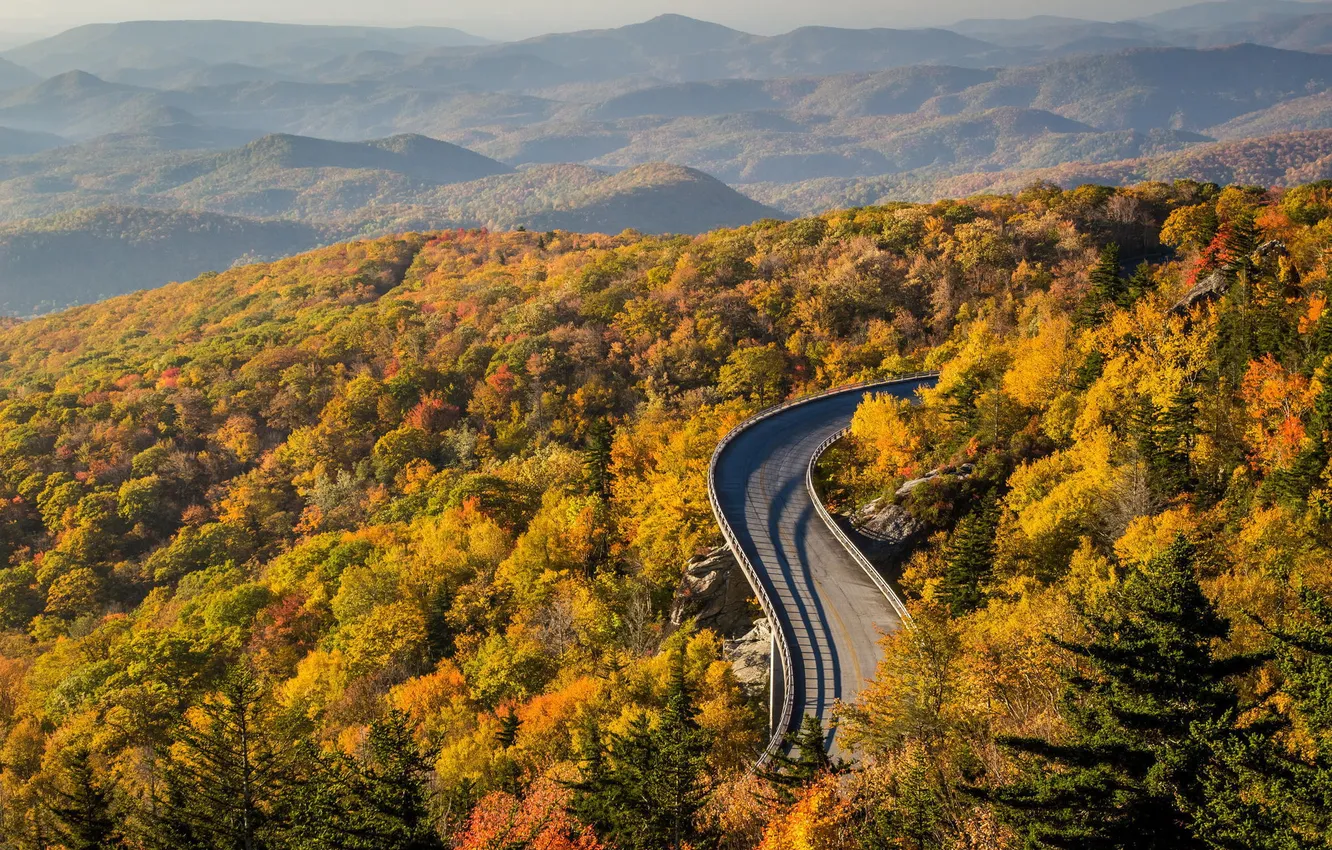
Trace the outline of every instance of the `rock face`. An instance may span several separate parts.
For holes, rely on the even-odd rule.
[[[700,627],[710,629],[724,638],[724,656],[732,662],[734,675],[747,692],[759,698],[768,688],[772,632],[735,557],[727,547],[720,547],[690,561],[670,609],[670,625],[676,629],[692,618]]]
[[[700,627],[709,629],[726,638],[737,639],[751,630],[760,612],[749,585],[733,554],[725,547],[720,547],[690,561],[680,586],[677,590],[670,611],[670,624],[677,628],[692,617]]]
[[[907,496],[918,487],[941,476],[951,476],[959,478],[968,478],[974,471],[974,465],[967,463],[959,466],[956,471],[950,472],[939,469],[933,470],[922,477],[908,481],[901,485],[895,493],[896,497],[900,499]]]
[[[726,641],[724,648],[725,655],[732,663],[732,670],[740,685],[752,694],[762,694],[767,688],[769,683],[772,630],[770,621],[764,618],[755,622],[753,628],[739,639]]]
[[[921,524],[904,508],[886,499],[881,498],[870,502],[855,512],[850,518],[851,525],[859,534],[882,546],[905,546],[921,529]]]

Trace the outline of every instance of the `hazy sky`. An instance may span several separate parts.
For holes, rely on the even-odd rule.
[[[29,0],[0,0],[0,30],[49,31],[87,22],[144,19],[217,18],[281,21],[359,23],[387,25],[438,24],[458,26],[494,38],[631,23],[665,12],[676,12],[757,32],[773,33],[809,23],[856,27],[883,26],[906,27],[950,23],[966,17],[1021,17],[1034,14],[1057,14],[1094,18],[1125,18],[1186,4],[1188,0],[1027,0],[818,0],[669,0],[505,0],[501,2],[431,2],[427,0],[229,0]]]

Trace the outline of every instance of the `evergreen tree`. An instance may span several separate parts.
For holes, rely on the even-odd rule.
[[[264,687],[248,666],[240,665],[227,673],[218,692],[199,705],[200,722],[179,728],[173,756],[166,769],[166,799],[162,800],[167,843],[179,847],[202,847],[253,850],[271,846],[268,818],[280,784],[280,751],[268,731]]]
[[[930,767],[922,749],[916,746],[904,754],[904,763],[894,774],[890,793],[885,803],[873,807],[855,835],[862,850],[932,850],[947,844],[944,827],[947,822],[946,812],[938,790],[930,776]]]
[[[295,850],[348,850],[362,846],[350,801],[354,799],[358,789],[355,782],[356,775],[352,761],[342,753],[322,753],[314,742],[304,741],[298,745],[291,782],[284,787],[281,797],[281,817],[286,826],[284,832],[285,846]]]
[[[1129,431],[1139,455],[1146,467],[1152,492],[1159,498],[1168,499],[1181,492],[1192,492],[1195,488],[1196,482],[1192,467],[1191,452],[1198,430],[1196,423],[1196,394],[1189,388],[1185,388],[1172,397],[1166,408],[1158,409],[1149,397],[1141,397],[1129,418]]]
[[[1302,622],[1294,627],[1271,631],[1276,640],[1277,663],[1284,680],[1284,692],[1291,698],[1293,709],[1308,737],[1305,758],[1281,760],[1278,770],[1267,770],[1268,785],[1265,796],[1290,822],[1284,826],[1290,834],[1302,836],[1305,843],[1291,846],[1326,847],[1332,844],[1332,808],[1327,804],[1332,797],[1332,600],[1307,589],[1300,590]]]
[[[1221,272],[1232,281],[1242,277],[1252,279],[1257,270],[1253,256],[1259,245],[1259,236],[1254,213],[1250,211],[1236,216],[1221,226],[1216,237],[1217,247],[1217,258]]]
[[[112,811],[112,799],[110,791],[96,775],[92,767],[90,753],[86,746],[79,745],[64,751],[61,756],[61,770],[51,790],[48,807],[54,818],[56,831],[65,850],[102,850],[121,844]]]
[[[1066,741],[1006,737],[1000,743],[1027,768],[1018,780],[983,793],[1032,848],[1141,849],[1245,845],[1202,839],[1202,824],[1260,818],[1215,778],[1226,773],[1226,752],[1241,753],[1247,734],[1236,727],[1240,703],[1231,677],[1254,667],[1260,660],[1251,656],[1218,659],[1214,644],[1228,635],[1230,627],[1203,593],[1194,571],[1195,549],[1181,537],[1161,556],[1131,573],[1098,612],[1082,612],[1091,640],[1084,644],[1055,642],[1074,656],[1085,671],[1068,674],[1064,715],[1072,731]]]
[[[675,660],[667,702],[655,727],[645,715],[636,719],[625,734],[612,736],[608,748],[594,741],[584,756],[582,780],[574,784],[573,813],[623,850],[680,850],[685,847],[701,848],[709,843],[711,836],[699,827],[698,814],[711,797],[712,783],[707,764],[710,736],[699,726],[688,694],[683,667],[682,653]]]
[[[292,782],[285,797],[284,812],[290,823],[288,845],[313,850],[436,850],[444,845],[434,826],[429,782],[433,769],[431,755],[418,745],[405,713],[392,709],[370,726],[363,762],[340,753],[308,753],[301,782]]]
[[[360,794],[367,811],[369,845],[384,850],[425,850],[444,846],[434,828],[430,810],[429,780],[433,772],[433,757],[418,744],[406,714],[392,708],[383,717],[371,724],[368,740],[369,764],[361,771]]]
[[[763,776],[776,787],[780,801],[789,806],[796,798],[795,789],[803,788],[825,774],[843,772],[847,766],[839,759],[833,759],[828,751],[826,731],[819,718],[811,714],[805,716],[798,730],[787,734],[784,748],[773,755],[772,766],[764,771]]]
[[[511,710],[502,715],[499,715],[500,727],[496,735],[496,742],[504,749],[510,749],[516,742],[517,736],[521,723],[515,711]]]
[[[962,616],[980,607],[986,599],[984,586],[992,574],[995,555],[995,536],[998,525],[999,511],[997,501],[991,498],[959,520],[947,547],[945,555],[947,564],[943,581],[943,594],[954,616]]]
[[[1088,326],[1095,325],[1103,321],[1108,309],[1127,304],[1129,288],[1121,276],[1120,247],[1116,244],[1111,242],[1103,248],[1097,263],[1089,273],[1090,288],[1078,316],[1079,325]]]
[[[1126,285],[1126,297],[1124,306],[1130,306],[1150,291],[1154,290],[1156,285],[1151,265],[1144,260],[1136,268]]]
[[[610,468],[613,439],[613,430],[609,422],[603,418],[595,421],[590,427],[583,458],[584,471],[587,489],[590,494],[598,495],[604,498],[609,497],[611,482]]]
[[[1089,280],[1094,296],[1103,304],[1119,305],[1124,302],[1129,289],[1121,276],[1121,253],[1119,245],[1115,243],[1109,243],[1102,249],[1097,263],[1089,273]]]

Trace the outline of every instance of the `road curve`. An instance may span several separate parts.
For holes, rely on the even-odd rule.
[[[827,728],[835,701],[852,701],[876,671],[882,635],[902,626],[901,606],[882,580],[866,572],[872,569],[814,502],[808,475],[816,455],[849,425],[857,407],[865,396],[881,392],[912,399],[919,387],[932,385],[936,377],[930,376],[838,390],[769,410],[738,426],[718,447],[711,466],[709,484],[714,514],[774,627],[772,678],[772,740],[761,764],[780,746],[784,735],[808,713],[820,717]],[[849,756],[830,728],[827,741],[831,752]]]

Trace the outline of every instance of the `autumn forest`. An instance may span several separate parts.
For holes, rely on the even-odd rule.
[[[1315,848],[1332,844],[1332,183],[1276,191],[1183,181],[1122,188],[1033,186],[1015,195],[863,208],[688,237],[453,230],[354,242],[0,327],[0,849],[445,849],[476,850],[1018,850],[1024,848]],[[800,725],[783,756],[754,771],[769,725],[766,687],[737,674],[731,637],[691,616],[672,618],[686,566],[722,543],[707,496],[707,465],[721,437],[755,410],[821,389],[924,371],[941,375],[914,403],[875,395],[818,470],[829,508],[844,515],[889,504],[914,531],[885,569],[899,582],[913,625],[886,637],[874,682],[837,720],[856,758],[829,757],[817,721]]]

